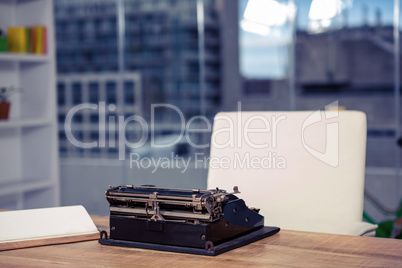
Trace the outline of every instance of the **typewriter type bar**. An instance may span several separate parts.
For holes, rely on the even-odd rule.
[[[239,193],[238,188],[234,187],[233,192],[229,193],[224,190],[218,188],[211,190],[163,188],[151,186],[122,185],[115,187],[110,187],[106,192],[106,198],[110,205],[110,240],[121,242],[135,242],[198,249],[212,250],[218,245],[260,229],[264,227],[264,217],[258,214],[257,210],[248,208],[243,201],[234,195]]]

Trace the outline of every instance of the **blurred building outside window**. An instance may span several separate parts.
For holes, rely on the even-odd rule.
[[[399,46],[399,11],[394,8],[395,0],[288,0],[202,0],[89,0],[83,1],[55,0],[55,15],[57,50],[59,129],[64,130],[63,121],[72,107],[82,103],[105,104],[105,122],[95,109],[85,109],[78,111],[73,118],[72,129],[77,139],[91,141],[101,138],[104,131],[107,142],[111,138],[113,146],[86,149],[76,148],[60,135],[60,155],[65,158],[94,159],[117,159],[120,153],[117,145],[122,138],[131,143],[138,142],[142,136],[140,124],[134,121],[129,122],[121,136],[117,125],[120,115],[125,119],[137,114],[148,122],[152,119],[156,122],[152,130],[156,140],[162,142],[175,138],[180,132],[180,118],[174,109],[159,106],[151,113],[151,105],[164,103],[176,106],[187,120],[204,112],[209,120],[219,111],[237,110],[241,106],[242,111],[275,110],[318,110],[335,101],[345,109],[365,111],[368,118],[367,170],[367,187],[371,193],[391,188],[400,191],[399,173],[400,159],[397,143],[400,131],[399,82],[400,72],[395,64],[400,59]],[[189,158],[199,151],[181,142],[169,151]],[[148,142],[143,149],[125,148],[125,156],[129,157],[130,153],[152,154],[165,153],[151,148]],[[192,140],[202,144],[210,137],[198,133],[191,136]],[[386,201],[388,208],[399,202],[400,193]],[[203,3],[203,28],[199,24],[200,13],[196,3]],[[257,13],[247,10],[253,5],[260,6]],[[195,122],[198,128],[204,128],[203,122]],[[123,18],[119,17],[119,10],[123,11]],[[373,214],[375,219],[383,216]]]

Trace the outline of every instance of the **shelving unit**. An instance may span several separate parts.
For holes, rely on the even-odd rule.
[[[0,120],[0,209],[20,209],[58,206],[60,201],[59,186],[59,171],[55,89],[56,85],[55,78],[55,57],[53,9],[53,0],[0,0],[0,28],[4,30],[12,26],[22,26],[45,25],[47,30],[47,55],[41,55],[10,53],[0,53],[0,87],[6,87],[13,85],[22,90],[10,98],[11,102],[10,118],[6,120]]]
[[[28,127],[33,127],[37,126],[38,127],[52,124],[52,121],[48,119],[42,118],[33,118],[31,119],[22,119],[20,120],[10,119],[6,121],[0,121],[0,130],[5,129],[19,128]]]
[[[35,55],[27,54],[9,53],[0,53],[0,61],[2,61],[7,62],[5,61],[14,62],[46,62],[52,59],[50,57],[46,55]]]

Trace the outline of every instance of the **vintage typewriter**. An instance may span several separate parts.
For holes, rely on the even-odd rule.
[[[248,208],[243,200],[233,195],[239,193],[236,186],[230,194],[222,189],[205,190],[162,188],[151,186],[122,185],[115,187],[110,187],[106,192],[106,198],[110,205],[110,236],[107,235],[106,231],[102,231],[99,243],[107,245],[113,245],[154,249],[208,255],[216,255],[274,234],[278,232],[278,227],[264,227],[264,217],[258,213],[258,209]]]

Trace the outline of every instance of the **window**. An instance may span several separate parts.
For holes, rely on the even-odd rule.
[[[64,131],[59,131],[58,137],[59,135],[59,140],[64,141],[62,140],[66,140],[66,135]]]
[[[177,93],[177,94],[181,93],[182,83],[181,85],[180,81],[175,81],[173,84],[173,92]]]
[[[116,148],[108,148],[108,150],[107,150],[109,154],[117,154],[118,153],[118,149]]]
[[[106,102],[109,103],[115,103],[117,102],[116,91],[116,82],[108,81],[106,84]]]
[[[64,114],[59,114],[58,117],[58,121],[60,124],[64,124],[66,115]]]
[[[72,120],[74,123],[82,123],[83,121],[83,115],[81,114],[75,114]]]
[[[73,134],[74,136],[77,140],[82,141],[83,140],[83,136],[84,136],[82,131],[77,131]]]
[[[130,81],[125,81],[124,86],[124,100],[125,104],[134,104],[135,100],[134,93],[135,88],[134,86],[134,82]]]
[[[99,84],[96,82],[90,82],[88,86],[89,88],[89,102],[92,103],[98,103],[99,101]]]
[[[100,154],[101,153],[101,149],[97,147],[93,147],[95,148],[91,148],[91,153],[96,154]]]
[[[65,83],[65,89],[60,89],[61,95],[65,94],[65,98],[59,101],[67,103],[59,105],[59,113],[65,113],[75,105],[87,102],[93,104],[106,103],[106,132],[109,132],[109,125],[114,124],[116,137],[118,137],[118,116],[124,115],[126,119],[135,112],[149,121],[150,104],[162,103],[173,104],[180,108],[187,119],[187,110],[194,110],[193,114],[199,112],[199,102],[194,102],[197,107],[192,108],[191,98],[199,98],[199,79],[198,38],[195,0],[149,0],[123,1],[125,10],[122,18],[115,12],[118,1],[111,0],[101,1],[79,1],[55,0],[58,48],[56,52],[58,57],[57,68],[59,74],[63,72],[60,82]],[[214,94],[219,94],[219,58],[219,25],[207,24],[205,28],[205,83],[216,85],[213,89]],[[99,110],[85,109],[77,112],[73,119],[74,130],[84,132],[84,142],[91,141],[91,133],[97,129],[100,119]],[[155,117],[158,122],[165,124],[167,129],[175,129],[181,118],[176,111],[168,108],[158,107]],[[127,129],[131,134],[127,134],[127,139],[137,142],[141,138],[135,120],[127,125]],[[118,22],[121,18],[127,23],[124,32],[124,47],[118,44]],[[92,154],[90,150],[84,150],[83,157],[114,157],[104,148],[99,155]],[[209,20],[216,12],[213,1],[205,5],[205,18]],[[124,49],[124,73],[119,72],[118,63],[120,49]],[[211,100],[207,99],[206,107],[212,107]],[[139,98],[140,89],[145,102]],[[116,104],[116,109],[111,108],[110,104]],[[216,96],[208,92],[207,96]],[[67,148],[75,153],[71,146]],[[60,123],[65,120],[61,116]]]
[[[125,135],[127,141],[133,143],[140,141],[138,139],[137,141],[137,136],[135,132],[136,131],[130,130],[126,130]]]
[[[94,131],[93,130],[90,134],[90,137],[91,141],[99,140],[99,133]]]
[[[80,104],[82,101],[82,87],[80,83],[76,82],[72,84],[72,101],[74,105]]]
[[[60,106],[65,105],[65,84],[63,83],[58,83],[57,88],[58,96],[57,94],[58,104]]]
[[[97,123],[95,124],[99,123],[99,115],[97,114],[91,114],[89,117],[90,123]]]

